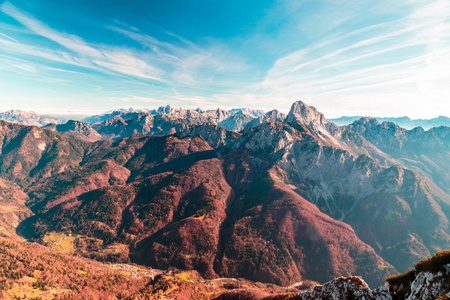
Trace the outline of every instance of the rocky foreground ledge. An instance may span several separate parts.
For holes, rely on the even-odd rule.
[[[382,300],[393,299],[387,287],[382,287],[372,290],[369,287],[365,281],[361,277],[355,276],[349,277],[340,277],[322,285],[314,287],[312,291],[300,293],[296,296],[292,299],[310,300],[323,299],[377,299]]]
[[[310,290],[301,292],[296,295],[262,295],[256,292],[252,293],[247,290],[227,292],[214,299],[221,300],[276,300],[280,299],[301,300],[315,300],[319,299],[334,300],[352,300],[356,299],[373,300],[441,300],[450,299],[450,250],[440,252],[428,259],[418,262],[414,268],[403,274],[398,275],[386,278],[386,282],[384,286],[372,290],[364,280],[360,276],[340,277],[335,279],[322,285],[317,285]]]
[[[371,290],[365,281],[360,277],[355,276],[349,277],[341,277],[333,280],[325,284],[314,287],[312,291],[300,293],[291,299],[311,300],[314,299],[346,299],[385,300],[394,299],[421,300],[450,299],[450,251],[443,251],[430,258],[419,262],[414,268],[403,274],[387,278],[385,286]]]
[[[421,272],[409,286],[400,285],[400,291],[396,293],[393,292],[393,287],[388,285],[371,290],[362,278],[357,276],[347,277],[341,277],[333,280],[323,285],[317,286],[310,292],[303,292],[290,299],[312,300],[321,299],[355,299],[376,300],[407,299],[411,300],[415,299],[420,300],[450,299],[449,295],[446,294],[450,292],[450,264],[446,266],[446,271],[434,273],[432,272]]]

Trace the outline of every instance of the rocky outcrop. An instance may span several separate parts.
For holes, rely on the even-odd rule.
[[[322,285],[318,285],[308,292],[301,292],[292,299],[310,300],[315,299],[344,299],[386,300],[390,299],[397,300],[423,300],[446,299],[450,294],[450,251],[442,251],[432,257],[417,263],[415,267],[404,274],[388,277],[385,285],[376,289],[371,290],[361,277],[341,277],[333,280]]]
[[[403,299],[414,300],[419,299],[428,300],[432,300],[450,293],[450,250],[442,251],[427,259],[418,262],[414,268],[403,274],[389,277],[386,279],[389,290],[395,299]]]
[[[387,287],[382,287],[372,290],[369,287],[365,281],[361,277],[355,276],[343,277],[337,278],[327,283],[314,287],[312,291],[300,293],[293,299],[305,300],[328,299],[350,300],[351,299],[380,300],[391,300],[392,298]]]
[[[324,284],[314,287],[312,291],[300,293],[291,299],[307,300],[324,299],[334,299],[347,300],[354,299],[377,300],[389,300],[393,299],[404,300],[434,300],[445,295],[450,295],[450,264],[445,266],[445,270],[437,272],[421,272],[415,277],[413,281],[405,286],[401,284],[391,285],[387,284],[384,286],[371,290],[361,277],[356,276],[348,277],[340,277]]]
[[[405,298],[408,300],[413,300],[417,299],[426,300],[433,300],[445,294],[450,294],[450,264],[446,264],[444,271],[434,272],[420,272],[411,284],[410,291],[409,295]]]

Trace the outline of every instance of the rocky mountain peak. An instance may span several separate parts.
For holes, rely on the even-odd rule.
[[[308,105],[301,101],[297,101],[293,103],[293,104],[287,117],[287,122],[291,122],[296,121],[302,124],[314,126],[314,125],[318,125],[322,126],[328,123],[323,114],[318,111],[315,107]]]
[[[424,133],[425,131],[422,127],[418,126],[419,127],[416,127],[410,130],[410,133],[413,135],[420,135]]]
[[[60,125],[49,123],[41,128],[47,129],[61,133],[67,136],[79,139],[86,141],[91,142],[97,141],[102,139],[101,135],[89,124],[85,122],[74,120],[70,120],[63,124],[58,124]]]
[[[351,126],[358,128],[374,129],[375,128],[381,124],[376,118],[367,117],[363,117],[351,124]]]
[[[353,123],[362,124],[377,124],[377,125],[381,123],[375,118],[369,117],[363,117]]]
[[[286,115],[283,113],[275,109],[273,109],[265,114],[265,116],[271,117],[273,119],[279,120],[283,120],[283,122],[285,118],[286,120]]]
[[[152,123],[152,122],[155,117],[153,115],[149,114],[142,113],[144,114],[139,114],[135,119],[131,119],[136,122],[135,123],[144,125]]]
[[[292,123],[297,123],[302,125],[306,125],[310,127],[309,131],[314,135],[324,142],[335,147],[342,149],[347,149],[346,145],[344,145],[340,139],[341,133],[342,133],[339,127],[333,123],[327,121],[323,114],[314,107],[306,104],[301,101],[294,102],[288,115],[285,122]]]
[[[73,120],[69,120],[66,124],[60,125],[63,126],[68,130],[80,131],[84,131],[91,130],[92,128],[89,124],[81,121]]]
[[[189,121],[197,124],[203,122],[201,121],[205,121],[205,117],[202,114],[195,110],[191,109],[176,108],[170,105],[166,105],[168,106],[162,106],[157,109],[157,114],[164,114],[178,118],[185,119],[189,120]]]
[[[157,109],[157,111],[158,113],[171,114],[179,113],[181,110],[180,108],[176,108],[170,105],[166,105],[168,106],[162,106]]]

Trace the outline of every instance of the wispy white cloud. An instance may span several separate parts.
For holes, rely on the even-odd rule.
[[[78,36],[59,32],[52,29],[43,23],[24,13],[7,1],[0,6],[1,11],[10,16],[19,22],[37,35],[52,41],[66,49],[66,51],[60,50],[56,50],[24,44],[14,45],[13,49],[24,54],[32,55],[58,62],[65,63],[96,70],[106,69],[112,71],[128,75],[154,80],[161,81],[160,76],[163,71],[136,57],[139,55],[129,53],[129,50],[124,50],[116,47],[106,46],[94,46],[87,43]],[[13,46],[4,42],[2,44],[8,46]]]
[[[19,43],[17,40],[7,35],[0,32],[0,35],[4,37],[17,43]]]
[[[253,85],[254,94],[265,98],[269,94],[285,106],[294,99],[300,98],[312,102],[329,115],[336,116],[342,112],[329,108],[341,103],[351,104],[355,112],[369,114],[373,112],[373,106],[380,105],[379,114],[406,114],[419,116],[425,112],[418,108],[423,106],[432,107],[434,103],[443,103],[443,99],[450,94],[450,86],[442,83],[450,77],[450,70],[447,66],[450,61],[450,2],[443,0],[439,0],[426,4],[422,2],[416,3],[410,14],[395,20],[358,29],[338,37],[329,39],[327,36],[313,44],[278,59],[262,81]],[[430,109],[427,112],[431,116],[433,110],[436,115],[437,110]],[[446,104],[445,109],[450,113],[450,104]],[[388,110],[384,108],[394,106],[394,108]],[[376,104],[368,104],[369,100]]]
[[[38,72],[36,68],[33,66],[27,65],[11,64],[12,66],[17,68],[21,70],[23,70],[29,72],[36,73]]]
[[[450,110],[449,102],[446,97],[450,94],[450,87],[447,82],[450,77],[450,16],[450,4],[448,0],[417,1],[411,0],[366,2],[350,2],[343,0],[319,0],[312,4],[294,0],[278,0],[254,28],[238,36],[224,38],[204,37],[190,40],[161,28],[140,26],[145,22],[130,24],[114,19],[104,26],[128,46],[113,46],[109,36],[102,44],[97,40],[92,41],[94,35],[79,36],[57,30],[7,1],[0,5],[0,10],[22,25],[0,24],[0,50],[3,54],[17,59],[4,58],[5,63],[0,69],[27,80],[37,74],[42,75],[41,81],[61,78],[60,84],[65,85],[74,77],[83,82],[78,90],[94,91],[93,97],[101,97],[109,105],[122,102],[147,106],[169,103],[180,106],[207,108],[241,106],[276,108],[286,111],[294,100],[302,99],[313,104],[328,115],[353,114],[405,114],[423,117]],[[89,79],[83,78],[80,73],[86,74]]]
[[[6,2],[1,5],[1,10],[6,14],[12,17],[25,26],[37,34],[48,39],[53,41],[58,44],[76,53],[98,58],[102,58],[102,53],[96,49],[90,46],[86,43],[80,38],[74,35],[69,35],[60,33],[50,28],[44,24],[26,15],[20,11],[14,6],[10,2]]]
[[[124,75],[161,82],[173,86],[183,86],[193,88],[214,90],[218,87],[224,88],[236,85],[235,77],[241,76],[241,72],[249,68],[244,59],[220,43],[212,43],[208,46],[202,48],[178,35],[166,31],[165,34],[178,42],[165,42],[141,32],[135,27],[116,20],[113,25],[107,25],[108,28],[142,44],[149,51],[90,43],[75,35],[57,31],[19,9],[9,2],[0,5],[0,10],[20,23],[34,34],[55,43],[57,47],[50,48],[44,45],[21,43],[14,45],[8,40],[0,40],[0,47],[7,50],[48,60],[54,62],[67,64],[104,73],[110,73],[114,72],[118,75]]]
[[[161,72],[158,69],[146,63],[141,59],[140,59],[124,51],[105,52],[107,51],[103,52],[103,57],[107,59],[101,60],[94,59],[93,61],[95,64],[117,72],[138,77],[162,81],[161,79],[151,74],[157,74]]]
[[[214,43],[205,47],[201,47],[190,41],[170,32],[164,32],[169,36],[174,38],[181,43],[174,43],[164,42],[144,33],[126,28],[122,28],[115,26],[109,26],[109,28],[133,40],[138,42],[147,48],[152,51],[151,60],[160,63],[170,74],[166,80],[177,86],[182,85],[195,87],[201,89],[212,88],[209,86],[223,86],[238,85],[239,81],[233,80],[230,82],[229,78],[239,76],[241,72],[250,68],[243,57],[229,49],[224,44]]]

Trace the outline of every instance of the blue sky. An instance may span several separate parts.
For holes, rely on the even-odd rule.
[[[450,0],[424,1],[343,1],[337,0],[305,1],[289,0],[229,1],[193,0],[189,1],[99,0],[56,1],[42,0],[19,0],[15,1],[0,1],[0,111],[12,109],[32,110],[42,113],[97,113],[121,107],[150,108],[168,104],[187,108],[248,107],[288,111],[293,101],[300,100],[315,106],[328,117],[347,115],[404,116],[427,118],[450,114]]]

